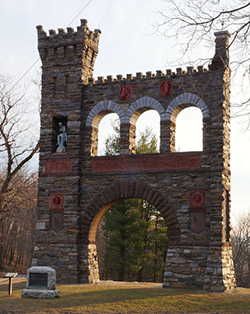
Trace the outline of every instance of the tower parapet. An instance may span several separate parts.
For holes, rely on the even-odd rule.
[[[86,19],[81,19],[81,25],[77,27],[77,31],[70,27],[67,28],[67,32],[61,28],[58,29],[58,34],[54,29],[49,30],[49,37],[41,25],[37,25],[38,41],[38,48],[43,67],[43,69],[53,67],[54,69],[63,65],[64,72],[68,70],[69,72],[69,67],[74,66],[76,71],[81,71],[80,75],[84,84],[88,82],[88,78],[92,77],[94,67],[94,63],[98,53],[99,38],[101,31],[95,28],[94,33],[88,29]]]
[[[229,50],[228,52],[230,34],[227,30],[225,31],[215,32],[214,34],[216,38],[215,40],[216,46],[215,54],[212,60],[211,69],[214,70],[225,69],[223,68],[228,67],[229,63]]]

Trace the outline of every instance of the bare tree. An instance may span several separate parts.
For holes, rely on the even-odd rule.
[[[246,287],[250,288],[250,213],[248,213],[239,217],[235,226],[232,230],[232,242],[233,256],[235,271],[236,276],[237,286]]]
[[[15,177],[31,159],[38,150],[39,148],[39,140],[34,140],[35,135],[32,121],[34,118],[31,108],[28,101],[25,97],[25,92],[20,92],[17,87],[13,88],[13,83],[9,76],[0,75],[0,161],[3,166],[1,167],[2,173],[2,179],[0,185],[0,271],[2,268],[3,230],[3,212],[8,211],[8,204],[9,190],[14,187],[10,185]]]
[[[180,57],[177,61],[181,63],[184,59],[192,62],[191,58],[195,55],[195,51],[202,47],[213,48],[214,32],[228,30],[231,35],[230,44],[230,66],[233,72],[233,84],[240,87],[236,92],[240,94],[241,98],[240,110],[238,111],[238,115],[246,115],[246,109],[250,102],[249,91],[250,65],[249,67],[250,55],[250,50],[248,45],[250,34],[250,22],[249,18],[250,2],[246,0],[236,0],[232,1],[228,0],[162,0],[167,4],[162,8],[157,11],[160,20],[156,27],[159,32],[168,38],[174,40],[180,49]],[[201,63],[209,60],[192,60]]]
[[[37,173],[31,173],[24,168],[19,171],[12,181],[10,187],[6,193],[5,199],[8,210],[3,211],[3,271],[11,271],[26,272],[26,270],[29,266],[31,261],[35,237],[35,226],[37,191]],[[1,174],[0,179],[1,181]]]

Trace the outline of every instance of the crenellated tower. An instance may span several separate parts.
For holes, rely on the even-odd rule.
[[[69,27],[67,28],[67,32],[60,27],[57,34],[55,30],[49,30],[49,37],[46,33],[41,25],[37,26],[38,36],[38,48],[43,68],[43,72],[48,71],[53,72],[52,76],[55,80],[49,85],[53,85],[53,92],[65,91],[69,82],[74,83],[79,82],[81,77],[83,83],[88,83],[88,78],[92,77],[95,62],[98,52],[99,36],[101,31],[97,29],[93,32],[88,29],[86,19],[81,19],[81,25],[77,27],[76,33],[73,28]],[[69,75],[72,76],[69,80]]]
[[[76,142],[72,150],[75,154],[79,141],[79,129],[78,133],[71,134],[69,125],[80,121],[81,102],[82,84],[87,83],[93,74],[95,61],[97,56],[99,40],[100,30],[90,31],[87,25],[87,20],[81,19],[81,25],[77,27],[76,33],[73,28],[68,27],[66,32],[61,28],[58,29],[58,33],[54,30],[49,30],[49,37],[41,25],[37,26],[38,40],[38,48],[42,64],[42,97],[41,120],[41,132],[48,132],[48,126],[52,131],[52,136],[50,133],[41,137],[41,153],[55,153],[57,144],[57,135],[59,131],[59,123],[61,123],[66,127],[69,137],[73,137]],[[70,154],[71,149],[67,150]],[[70,112],[70,121],[68,121]],[[78,154],[80,149],[77,149]]]
[[[94,63],[97,56],[100,31],[95,29],[94,33],[88,29],[86,20],[81,20],[81,25],[77,27],[77,32],[68,27],[66,32],[61,28],[56,31],[51,29],[48,36],[41,26],[37,26],[38,40],[38,48],[42,64],[42,91],[41,114],[40,147],[38,203],[37,212],[38,220],[36,228],[37,235],[34,264],[36,264],[36,258],[45,260],[49,259],[51,264],[57,271],[60,264],[60,271],[66,272],[61,279],[70,282],[77,282],[79,277],[78,262],[78,252],[77,241],[80,215],[79,210],[80,153],[81,148],[82,112],[82,87],[92,76],[94,68]],[[53,246],[54,254],[46,255],[46,251],[42,253],[45,242]]]

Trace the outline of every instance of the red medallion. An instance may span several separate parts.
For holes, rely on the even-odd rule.
[[[132,96],[132,90],[131,85],[122,85],[121,84],[119,93],[120,99],[121,101],[126,100],[130,100],[132,99],[131,94]]]
[[[172,94],[172,81],[170,80],[166,81],[165,81],[160,84],[160,89],[159,87],[160,93],[160,97],[169,96],[173,95]]]
[[[54,213],[62,213],[64,208],[64,194],[62,193],[54,193],[50,194],[50,211]]]

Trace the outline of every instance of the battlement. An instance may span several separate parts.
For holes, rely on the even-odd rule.
[[[72,62],[73,61],[71,57],[80,58],[89,58],[92,64],[98,53],[99,38],[101,31],[95,28],[94,33],[88,29],[86,19],[81,19],[81,25],[77,27],[77,31],[70,27],[67,28],[67,33],[63,28],[59,28],[57,33],[54,29],[49,30],[49,37],[43,29],[44,28],[40,25],[37,26],[38,40],[38,48],[41,59],[44,65],[47,61],[52,62],[59,61],[67,57],[68,61],[70,57]]]
[[[181,68],[176,68],[176,72],[174,72],[170,69],[167,69],[165,73],[161,70],[157,70],[156,73],[152,73],[151,71],[147,71],[145,75],[141,72],[137,72],[135,77],[131,74],[127,74],[125,78],[121,75],[116,75],[116,79],[112,75],[108,75],[105,79],[103,76],[99,76],[96,81],[93,77],[88,79],[88,84],[99,84],[103,83],[122,82],[126,83],[125,82],[144,79],[160,78],[164,78],[168,79],[179,76],[188,76],[197,75],[201,73],[208,72],[208,70],[202,66],[198,66],[195,70],[193,66],[188,66],[186,70],[184,70]]]
[[[84,44],[91,47],[96,53],[98,52],[99,36],[101,32],[99,29],[95,29],[93,33],[87,26],[87,19],[81,19],[81,25],[77,27],[76,33],[72,27],[67,27],[67,32],[62,28],[58,28],[58,33],[53,29],[49,30],[49,37],[43,29],[44,28],[40,25],[37,26],[38,40],[38,50],[43,49],[63,47],[72,45],[73,46],[80,44]]]
[[[211,61],[211,65],[210,63],[207,70],[203,65],[198,66],[196,70],[193,66],[188,66],[185,71],[181,68],[176,68],[176,72],[174,72],[170,69],[167,69],[165,74],[162,70],[157,70],[155,74],[148,70],[145,75],[141,72],[137,72],[135,76],[128,74],[124,78],[121,74],[117,75],[115,79],[112,75],[108,75],[105,79],[103,76],[99,76],[96,81],[94,78],[88,78],[88,82],[84,84],[97,84],[117,82],[122,82],[124,83],[137,80],[144,79],[160,78],[160,77],[168,79],[174,78],[180,76],[192,76],[204,73],[205,72],[217,70],[224,70],[228,65],[229,60],[228,47],[228,42],[230,37],[230,33],[226,29],[226,31],[215,32],[215,46],[216,44],[215,54]]]
[[[95,29],[94,32],[89,30],[86,19],[81,19],[81,25],[77,27],[77,31],[70,27],[67,27],[67,31],[61,28],[59,28],[57,33],[54,29],[49,30],[49,37],[41,25],[37,25],[38,43],[38,48],[41,60],[44,68],[54,68],[55,71],[66,72],[70,71],[70,67],[72,67],[77,71],[81,71],[82,81],[86,84],[88,77],[91,77],[94,69],[94,63],[98,53],[98,49],[99,39],[101,32],[99,29]],[[61,69],[63,65],[64,70]]]

